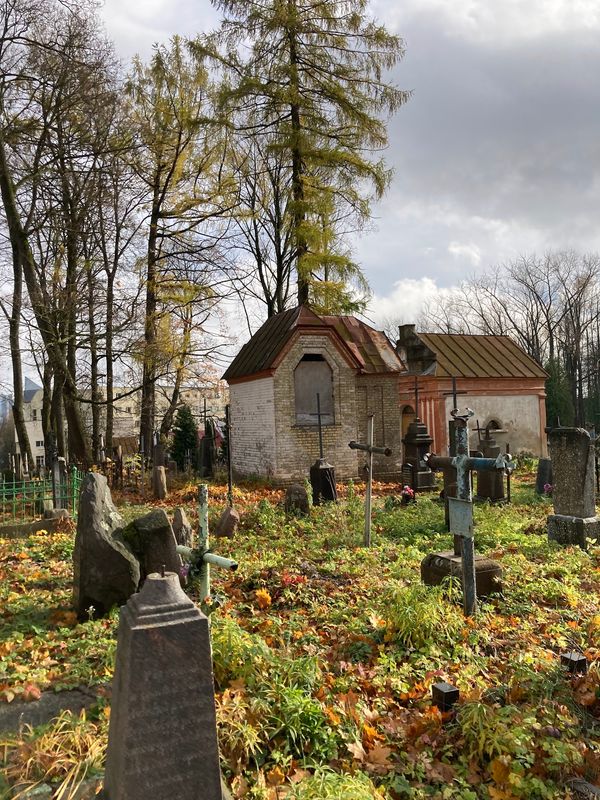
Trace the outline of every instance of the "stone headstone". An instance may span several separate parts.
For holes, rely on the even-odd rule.
[[[540,458],[538,464],[535,489],[536,493],[541,495],[545,493],[544,488],[547,485],[552,485],[553,481],[552,462],[550,458]]]
[[[134,520],[123,532],[123,537],[139,561],[140,569],[140,579],[142,583],[150,573],[159,572],[163,569],[181,575],[182,560],[176,551],[177,541],[167,515],[164,509],[155,509],[147,514]]]
[[[182,545],[188,547],[193,548],[193,531],[192,526],[187,517],[185,510],[180,508],[176,508],[174,514],[172,527],[175,538],[178,545]]]
[[[222,800],[209,627],[207,619],[180,588],[177,574],[166,573],[164,578],[157,574],[149,574],[141,591],[132,597],[121,611],[112,699],[103,798],[110,800]]]
[[[153,485],[153,493],[155,498],[161,500],[165,499],[168,493],[167,486],[166,471],[164,466],[154,466],[152,475]]]
[[[284,505],[286,514],[295,514],[308,515],[310,511],[308,496],[306,489],[302,484],[291,484],[286,491]]]
[[[493,503],[505,500],[504,479],[503,471],[499,470],[488,470],[477,471],[477,490],[476,499],[481,500],[487,500]],[[500,455],[501,449],[497,444],[495,439],[490,436],[488,430],[485,437],[481,442],[481,449],[484,458],[496,458]]]
[[[548,539],[566,545],[578,545],[585,549],[589,538],[598,538],[600,534],[600,519],[595,516],[595,472],[594,445],[588,432],[581,428],[554,428],[549,433],[549,444],[553,475],[553,502],[555,514],[548,517]]]
[[[90,473],[84,477],[81,487],[74,555],[73,605],[80,619],[85,619],[89,609],[93,607],[95,616],[105,615],[114,605],[122,605],[138,588],[140,572],[137,560],[122,538],[121,533],[124,523],[113,504],[106,478],[100,474]]]
[[[239,512],[231,507],[227,507],[222,513],[214,530],[214,536],[217,538],[233,538],[238,525],[240,518]]]

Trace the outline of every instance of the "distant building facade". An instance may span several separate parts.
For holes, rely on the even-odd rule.
[[[419,417],[426,423],[433,440],[432,450],[446,456],[450,444],[448,423],[453,406],[452,391],[452,378],[456,378],[457,402],[460,409],[472,408],[475,413],[470,423],[472,449],[478,449],[477,422],[483,437],[486,426],[494,431],[493,436],[502,449],[509,444],[512,454],[527,450],[537,456],[547,456],[545,396],[545,382],[548,376],[544,369],[507,336],[416,333],[414,325],[401,325],[396,349],[406,368],[398,383],[403,435],[415,415],[415,377],[419,384]]]
[[[43,388],[26,376],[24,383],[24,398],[23,409],[26,428],[36,468],[45,467],[45,446],[42,420]],[[222,380],[204,387],[183,387],[180,392],[179,403],[189,405],[199,426],[204,418],[204,414],[224,419],[226,407],[229,397],[227,385]],[[118,439],[137,438],[139,434],[141,394],[139,390],[130,393],[129,389],[122,387],[115,387],[114,396],[113,438]],[[172,388],[158,385],[156,393],[156,417],[158,426],[169,405]],[[84,423],[90,434],[92,425],[91,404],[83,402],[82,407]],[[101,433],[105,430],[105,405],[101,409]],[[21,452],[15,432],[15,452]],[[100,397],[105,398],[105,390],[101,388]]]

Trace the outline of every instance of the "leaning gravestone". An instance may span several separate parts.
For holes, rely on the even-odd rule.
[[[164,466],[154,466],[152,476],[154,497],[159,500],[164,500],[168,495],[166,471]]]
[[[115,605],[122,605],[138,588],[140,572],[137,560],[122,538],[120,531],[124,526],[124,522],[114,507],[106,478],[100,474],[90,473],[84,477],[81,487],[74,555],[73,604],[79,618],[85,619],[91,607],[96,615],[104,615]]]
[[[149,574],[141,591],[132,597],[121,611],[112,697],[105,779],[103,798],[110,800],[222,800],[209,627],[207,619],[181,589],[177,574]]]
[[[595,516],[595,475],[594,446],[587,431],[581,428],[555,428],[549,432],[549,444],[553,475],[553,502],[555,514],[548,516],[548,539],[564,545],[578,545],[585,549],[589,538],[600,538],[600,519]]]
[[[184,509],[180,508],[176,508],[174,514],[172,528],[177,544],[191,548],[193,548],[193,531],[192,526],[188,519],[187,515]]]
[[[215,538],[233,538],[240,520],[240,516],[238,511],[229,506],[228,505],[222,513],[215,527],[214,532]]]

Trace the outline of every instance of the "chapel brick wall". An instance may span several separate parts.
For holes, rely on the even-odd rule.
[[[301,481],[308,477],[310,467],[319,457],[318,426],[301,426],[296,424],[294,383],[294,370],[304,355],[309,353],[322,355],[333,371],[334,424],[323,427],[324,456],[335,468],[337,481],[358,477],[358,460],[356,451],[350,450],[348,443],[357,437],[356,390],[356,372],[341,355],[329,336],[313,334],[298,337],[280,363],[274,375],[275,419],[277,450],[277,480],[282,482]]]
[[[402,455],[402,425],[401,412],[398,395],[398,377],[394,375],[359,375],[356,379],[358,433],[359,441],[367,442],[367,416],[374,413],[374,446],[388,446],[392,451],[392,456],[388,457],[375,454],[373,458],[373,475],[382,479],[399,479],[401,475]],[[362,454],[364,463],[366,454]]]
[[[240,476],[257,476],[269,478],[276,477],[277,469],[274,397],[274,381],[272,377],[246,381],[230,385],[230,417],[232,446],[231,450],[232,466],[234,473]]]

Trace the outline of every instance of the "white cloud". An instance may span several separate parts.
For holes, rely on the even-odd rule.
[[[456,241],[451,241],[448,246],[448,252],[457,259],[466,259],[472,266],[478,266],[481,262],[481,252],[479,247],[475,243],[463,244]]]
[[[439,287],[435,281],[427,277],[418,279],[406,278],[396,281],[388,295],[374,295],[369,305],[367,317],[377,328],[389,327],[390,323],[398,324],[407,323],[416,323],[420,314],[428,304],[433,302],[437,299],[451,297],[460,291],[457,286],[449,287]]]

